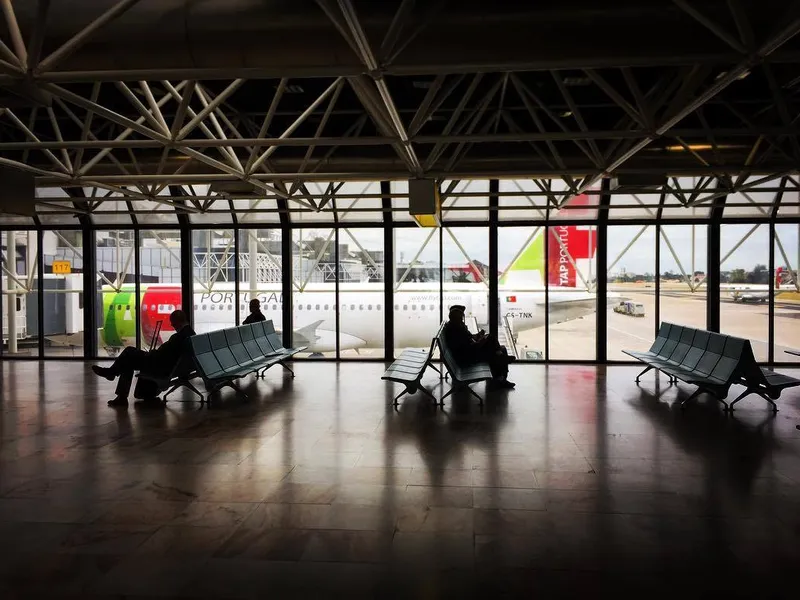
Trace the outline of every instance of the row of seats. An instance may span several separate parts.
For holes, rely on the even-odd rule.
[[[642,375],[652,369],[668,374],[671,382],[679,380],[698,386],[697,390],[680,404],[685,404],[704,392],[710,393],[725,405],[726,410],[748,394],[755,393],[764,397],[778,410],[771,398],[780,396],[780,390],[767,389],[766,374],[777,375],[759,367],[756,362],[749,340],[675,324],[664,322],[660,326],[656,339],[649,350],[645,352],[627,350],[623,352],[648,365],[635,379],[638,384]],[[744,384],[748,389],[729,406],[724,400],[733,384]],[[782,380],[783,388],[791,386],[790,382]]]
[[[451,350],[448,345],[442,328],[437,337],[442,361],[451,379],[451,389],[442,396],[441,403],[448,396],[452,394],[459,389],[465,389],[479,400],[481,407],[483,404],[483,399],[471,386],[474,384],[485,381],[489,381],[493,379],[491,369],[488,363],[475,363],[471,365],[463,367],[459,366],[455,360]]]
[[[263,377],[264,372],[270,367],[276,364],[280,365],[294,376],[293,372],[284,361],[306,348],[284,348],[271,320],[249,324],[192,336],[190,340],[195,362],[199,376],[203,379],[210,394],[226,385],[232,387],[241,393],[234,381],[253,373],[258,377]]]
[[[445,324],[441,324],[437,336],[432,339],[429,349],[405,349],[383,374],[381,379],[403,384],[405,388],[399,395],[394,398],[394,406],[398,405],[399,398],[406,394],[412,394],[417,391],[421,391],[435,402],[437,401],[434,395],[421,384],[421,379],[428,365],[441,374],[440,370],[431,362],[437,339]]]

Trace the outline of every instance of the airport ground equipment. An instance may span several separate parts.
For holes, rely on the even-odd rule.
[[[261,377],[269,367],[279,364],[294,376],[293,371],[285,364],[286,360],[305,348],[285,348],[277,334],[271,321],[264,321],[238,327],[230,328],[193,336],[189,338],[198,375],[203,379],[209,395],[226,386],[231,387],[239,393],[246,396],[235,382],[251,373]]]
[[[394,406],[398,406],[399,398],[406,394],[412,394],[419,391],[428,396],[436,403],[441,404],[432,393],[421,384],[421,380],[428,365],[441,374],[441,370],[432,363],[432,357],[439,337],[445,324],[441,324],[428,349],[405,349],[382,375],[381,379],[403,384],[405,388],[400,394],[395,397],[393,402]]]
[[[447,344],[443,330],[440,331],[437,337],[442,360],[445,367],[451,378],[451,389],[443,395],[440,401],[440,405],[443,405],[445,398],[459,389],[466,389],[473,395],[479,399],[481,407],[483,404],[483,398],[471,387],[473,384],[485,381],[489,381],[493,379],[492,373],[488,363],[476,363],[472,365],[461,367],[457,364]]]
[[[671,384],[679,380],[697,386],[697,391],[680,403],[682,407],[702,393],[709,393],[724,405],[726,411],[733,410],[733,405],[748,395],[757,394],[769,402],[776,412],[777,408],[773,400],[779,397],[783,389],[800,385],[800,381],[760,367],[755,360],[749,340],[674,324],[662,322],[657,337],[647,352],[623,351],[629,355],[646,364],[646,368],[635,378],[638,384],[642,375],[652,369],[662,372],[668,376]],[[730,388],[734,384],[744,385],[746,390],[729,405],[725,400]]]

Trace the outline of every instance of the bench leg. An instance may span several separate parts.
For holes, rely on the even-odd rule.
[[[294,371],[290,368],[282,361],[276,364],[279,364],[286,370],[291,374],[292,378],[296,377]]]
[[[466,389],[474,396],[478,398],[479,402],[479,405],[482,407],[484,403],[483,397],[482,397],[469,385],[465,385]]]
[[[419,392],[420,391],[425,395],[429,397],[434,403],[434,405],[438,405],[437,404],[441,406],[442,404],[435,396],[435,395],[428,390],[422,386],[420,385],[418,388]]]
[[[686,404],[697,397],[703,393],[708,393],[714,398],[723,404],[724,408],[723,410],[727,412],[729,410],[729,406],[727,402],[723,399],[719,397],[712,392],[703,388],[699,388],[687,398],[681,402],[680,407],[682,409],[684,409]]]
[[[639,373],[635,379],[635,382],[638,384],[640,381],[640,377],[649,371],[653,369],[653,367],[648,365],[643,371]]]
[[[209,391],[209,395],[219,391],[224,387],[231,387],[236,393],[242,395],[245,399],[249,399],[248,395],[233,381],[228,380],[220,383],[215,386]]]
[[[187,388],[200,398],[201,404],[204,400],[204,396],[191,382],[187,381],[185,382],[181,382],[175,385],[163,395],[163,400],[166,401],[168,396],[181,387],[185,387]]]
[[[430,361],[426,364],[429,366],[442,376],[441,375],[441,370],[432,362]]]
[[[757,390],[748,389],[741,394],[730,404],[729,411],[732,412],[734,411],[734,405],[747,396],[751,394],[755,394],[758,395],[767,401],[772,407],[774,413],[779,412],[776,403],[767,395]]]
[[[406,387],[403,391],[394,398],[393,402],[393,406],[396,407],[399,405],[399,399],[404,395],[409,393],[409,388]]]

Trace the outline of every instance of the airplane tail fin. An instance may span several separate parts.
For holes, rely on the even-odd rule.
[[[529,243],[527,247],[517,256],[501,280],[501,284],[516,285],[541,286],[545,278],[550,286],[569,287],[576,287],[578,278],[576,267],[581,261],[594,259],[597,247],[596,231],[591,226],[551,225],[547,230],[547,247],[545,252],[545,230],[540,231]],[[578,195],[568,203],[581,206],[589,204],[592,200],[585,195]]]

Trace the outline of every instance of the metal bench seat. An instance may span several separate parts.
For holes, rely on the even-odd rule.
[[[482,407],[484,400],[471,386],[474,384],[492,380],[493,376],[488,363],[478,363],[463,367],[459,366],[455,360],[451,350],[448,346],[442,329],[439,333],[438,340],[442,360],[451,379],[451,387],[449,391],[442,396],[440,403],[443,404],[444,399],[459,389],[466,389],[471,394],[478,398]]]
[[[725,406],[725,410],[733,410],[734,405],[749,394],[756,394],[766,399],[776,411],[778,409],[773,400],[778,398],[783,389],[800,385],[800,380],[759,367],[756,363],[749,340],[669,323],[661,323],[656,339],[647,352],[623,351],[628,355],[646,364],[646,368],[635,377],[638,384],[642,375],[653,369],[667,375],[672,383],[678,380],[697,386],[697,390],[682,402],[681,407],[702,393],[710,393]],[[744,384],[747,389],[729,405],[725,400],[733,384]]]
[[[431,362],[439,334],[442,329],[442,325],[427,350],[423,349],[406,349],[401,354],[385,371],[381,379],[405,385],[403,391],[394,398],[393,405],[398,406],[400,397],[406,394],[412,394],[420,391],[437,403],[436,397],[426,388],[421,384],[421,380],[428,366],[439,372],[438,368]]]

